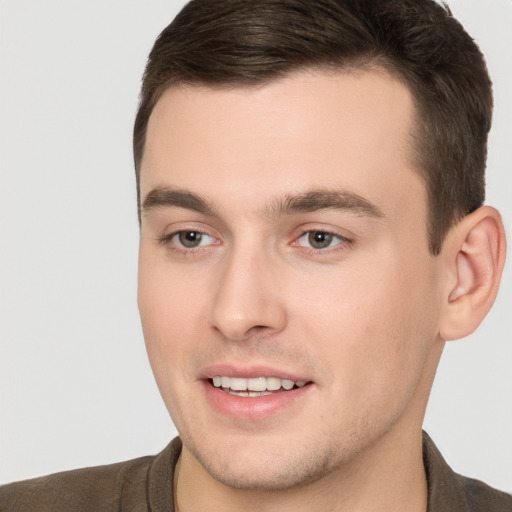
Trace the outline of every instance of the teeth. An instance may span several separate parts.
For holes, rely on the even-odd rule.
[[[260,392],[265,390],[267,389],[266,378],[264,377],[260,377],[256,378],[250,378],[246,380],[247,384],[246,390],[247,389],[248,389],[252,391],[256,391]],[[232,381],[236,379],[231,379]]]
[[[214,376],[212,380],[215,387],[219,388],[223,388],[231,394],[239,396],[261,396],[269,394],[267,391],[276,391],[282,388],[285,390],[291,390],[294,386],[301,387],[305,386],[306,381],[299,381],[295,382],[291,380],[274,377],[257,377],[249,379],[224,376]]]
[[[282,387],[286,390],[290,390],[293,388],[294,384],[294,382],[290,380],[286,379],[283,379],[282,382]]]
[[[232,395],[246,397],[256,397],[263,396],[271,394],[270,392],[266,391],[259,392],[251,391],[237,391],[229,389],[228,393]]]
[[[230,388],[235,391],[243,391],[247,390],[248,386],[248,382],[247,379],[239,378],[231,378]]]
[[[268,390],[275,391],[281,388],[281,379],[274,377],[269,377],[267,378],[266,379],[266,386]]]

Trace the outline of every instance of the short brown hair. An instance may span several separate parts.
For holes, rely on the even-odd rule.
[[[143,79],[139,107],[135,121],[133,145],[140,216],[139,176],[147,126],[153,108],[164,90],[175,84],[197,84],[215,87],[239,87],[260,85],[300,69],[313,67],[348,68],[378,65],[403,81],[410,88],[416,103],[416,123],[413,146],[418,156],[418,167],[426,182],[429,205],[429,245],[433,255],[440,252],[445,235],[453,224],[482,205],[485,195],[485,167],[488,135],[492,116],[492,87],[484,59],[478,47],[451,13],[448,7],[429,0],[192,0],[160,34],[150,54]]]

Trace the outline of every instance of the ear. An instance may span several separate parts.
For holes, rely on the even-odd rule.
[[[444,293],[443,309],[440,321],[440,335],[443,340],[459,339],[472,333],[486,316],[496,298],[504,265],[506,252],[505,233],[500,214],[492,207],[484,206],[462,219],[447,235],[440,257],[444,258],[448,274],[447,284]]]

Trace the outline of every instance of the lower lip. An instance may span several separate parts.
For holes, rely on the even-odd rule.
[[[209,400],[218,411],[224,415],[239,419],[252,420],[261,420],[273,416],[283,409],[291,406],[303,398],[311,389],[313,385],[309,384],[301,388],[293,389],[288,391],[276,392],[266,395],[255,397],[244,397],[233,395],[213,386],[209,381],[203,381],[203,385],[206,395]]]

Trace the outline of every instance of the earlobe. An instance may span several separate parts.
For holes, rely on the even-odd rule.
[[[441,318],[440,337],[445,340],[459,339],[472,333],[479,325],[493,304],[497,294],[505,259],[505,234],[500,214],[493,208],[484,206],[462,219],[456,227],[449,233],[441,256],[447,259],[450,276],[445,296],[444,310]]]

